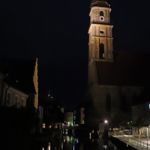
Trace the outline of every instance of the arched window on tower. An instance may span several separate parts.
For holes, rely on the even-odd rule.
[[[100,12],[99,16],[100,14],[99,18],[102,23],[104,20],[104,12],[102,11],[100,11]]]
[[[102,11],[100,11],[100,16],[104,16],[104,12]]]
[[[106,110],[109,114],[111,111],[111,96],[112,95],[108,94],[106,96]]]
[[[100,59],[104,59],[104,44],[102,42],[99,47],[99,57]]]

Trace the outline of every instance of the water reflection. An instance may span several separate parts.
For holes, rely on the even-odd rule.
[[[106,142],[105,144],[103,140],[98,138],[99,139],[84,139],[80,140],[76,138],[75,138],[72,136],[64,136],[62,140],[60,141],[55,141],[55,140],[50,142],[47,144],[41,147],[41,150],[118,150],[116,146],[112,143],[109,141],[108,140],[106,145]]]

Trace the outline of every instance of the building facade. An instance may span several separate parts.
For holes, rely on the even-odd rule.
[[[1,103],[1,105],[6,107],[10,107],[19,108],[17,109],[22,108],[26,108],[27,104],[27,102],[29,95],[20,90],[17,89],[11,86],[6,83],[4,83],[3,91],[4,91]]]
[[[31,61],[25,60],[17,60],[12,59],[14,60],[0,60],[0,71],[2,72],[0,75],[0,102],[1,106],[5,107],[22,108],[28,108],[26,107],[34,108],[36,111],[38,108],[38,61],[34,62],[32,59]]]

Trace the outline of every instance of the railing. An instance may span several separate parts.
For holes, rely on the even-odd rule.
[[[142,147],[142,150],[150,150],[150,143],[148,143],[148,139],[147,139],[144,141],[141,140],[143,139],[139,139],[129,138],[129,142],[130,144],[135,146],[136,148],[140,148],[140,150],[141,150]]]
[[[137,138],[133,136],[123,135],[119,135],[117,136],[113,136],[117,138],[128,145],[130,145],[130,146],[135,148],[139,150],[150,150],[150,139],[146,138]]]

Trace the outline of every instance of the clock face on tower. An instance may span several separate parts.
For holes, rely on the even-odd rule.
[[[99,18],[102,23],[104,20],[104,16],[100,16]]]

